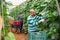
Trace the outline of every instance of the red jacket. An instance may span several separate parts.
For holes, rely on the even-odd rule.
[[[17,26],[22,24],[21,23],[20,21],[14,21],[14,23],[13,24]]]

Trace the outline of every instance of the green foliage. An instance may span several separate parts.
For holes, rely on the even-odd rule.
[[[6,21],[7,23],[6,15],[7,17],[7,12],[6,14],[7,10],[6,11],[7,7],[7,6],[4,1],[3,3],[3,0],[0,0],[0,14],[3,18],[4,19],[4,23],[7,24]]]
[[[3,18],[5,26],[8,24],[7,15],[8,15],[7,12],[7,5],[12,5],[12,3],[8,3],[4,1],[6,0],[0,0],[0,13]]]
[[[39,16],[42,15],[46,17],[46,18],[45,22],[38,25],[37,30],[43,29],[43,32],[45,30],[47,34],[48,38],[50,35],[50,38],[52,34],[57,33],[58,33],[57,30],[57,28],[55,28],[60,26],[59,23],[60,25],[59,21],[60,23],[59,19],[60,21],[59,17],[56,5],[55,0],[31,0],[27,1],[16,7],[11,10],[10,15],[10,16],[14,17],[16,19],[17,18],[19,13],[20,13],[21,10],[23,14],[24,25],[24,29],[27,30],[28,25],[27,27],[27,18],[29,15],[29,11],[30,9],[34,9],[37,16],[38,14]],[[13,16],[13,15],[14,15],[15,16]]]
[[[14,34],[11,32],[9,32],[4,38],[4,40],[15,40]]]
[[[5,1],[1,0],[0,1],[0,14],[3,18],[4,22],[4,28],[2,28],[2,33],[1,31],[2,34],[2,38],[3,36],[4,40],[15,40],[15,38],[13,34],[14,33],[8,32],[8,28],[10,28],[6,25],[8,24],[7,15],[7,3]],[[1,5],[2,3],[2,7]],[[9,5],[11,5],[10,3]]]
[[[37,30],[40,31],[42,30],[46,32],[47,33],[47,37],[50,38],[52,34],[57,33],[58,33],[57,30],[60,26],[59,23],[60,25],[59,21],[60,23],[60,16],[58,14],[56,6],[55,0],[27,0],[27,1],[16,7],[11,10],[10,15],[11,16],[15,18],[16,19],[17,18],[19,13],[22,11],[23,15],[24,27],[24,29],[26,32],[28,27],[27,22],[27,18],[29,15],[29,11],[30,9],[34,9],[36,13],[36,15],[42,16],[40,15],[42,15],[46,17],[46,18],[45,22],[40,24],[37,26]],[[3,9],[3,15],[5,26],[7,23],[7,16],[6,18],[7,14],[7,9],[6,11],[7,7],[7,3],[8,4],[10,3],[3,2],[3,8],[2,10],[1,4],[1,0],[0,1],[0,12],[1,14]],[[7,36],[5,36],[5,40],[11,40],[12,40],[13,39],[14,40],[14,36],[13,38],[12,36],[12,39],[11,39],[11,35],[13,33],[8,33]],[[4,28],[2,31],[2,33],[3,35],[6,35],[7,31],[8,28]],[[58,0],[59,2],[60,5],[60,1]],[[12,5],[11,3],[10,5]],[[59,30],[58,29],[58,31],[59,31]]]
[[[2,12],[1,0],[0,1],[0,16]]]
[[[8,27],[4,27],[2,30],[2,36],[6,36],[6,35],[8,32],[7,28],[8,30]]]
[[[4,24],[7,25],[7,5],[4,1],[3,3],[3,13],[2,13],[4,21]]]
[[[8,31],[8,28],[10,27],[7,26],[3,28],[1,34],[2,32],[2,38],[3,36],[4,40],[15,40],[15,37],[13,33]]]

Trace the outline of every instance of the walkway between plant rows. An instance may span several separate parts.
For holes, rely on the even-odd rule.
[[[27,40],[27,34],[22,33],[18,34],[14,33],[16,40]]]

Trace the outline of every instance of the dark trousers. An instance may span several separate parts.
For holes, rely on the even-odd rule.
[[[12,29],[13,28],[19,29],[22,33],[23,24],[19,25],[12,25]]]
[[[22,33],[23,25],[22,23],[19,27],[18,25],[18,27]]]

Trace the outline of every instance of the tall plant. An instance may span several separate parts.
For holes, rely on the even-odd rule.
[[[57,8],[56,3],[56,1],[54,0],[28,0],[30,1],[25,1],[27,2],[23,3],[20,5],[12,9],[10,13],[10,16],[12,16],[16,19],[20,11],[22,11],[22,12],[24,16],[23,17],[24,23],[24,27],[26,31],[27,25],[27,18],[29,14],[29,10],[32,9],[34,9],[37,15],[40,16],[42,15],[43,16],[46,18],[45,22],[40,25],[39,23],[38,28],[40,30],[39,28],[43,27],[43,32],[45,30],[46,33],[47,31],[47,37],[51,37],[52,34],[57,33],[58,33],[57,30],[58,27],[60,27],[59,23],[60,25],[59,21],[60,23],[60,20]],[[60,3],[59,2],[59,4],[60,4]],[[14,15],[16,16],[13,16]]]

